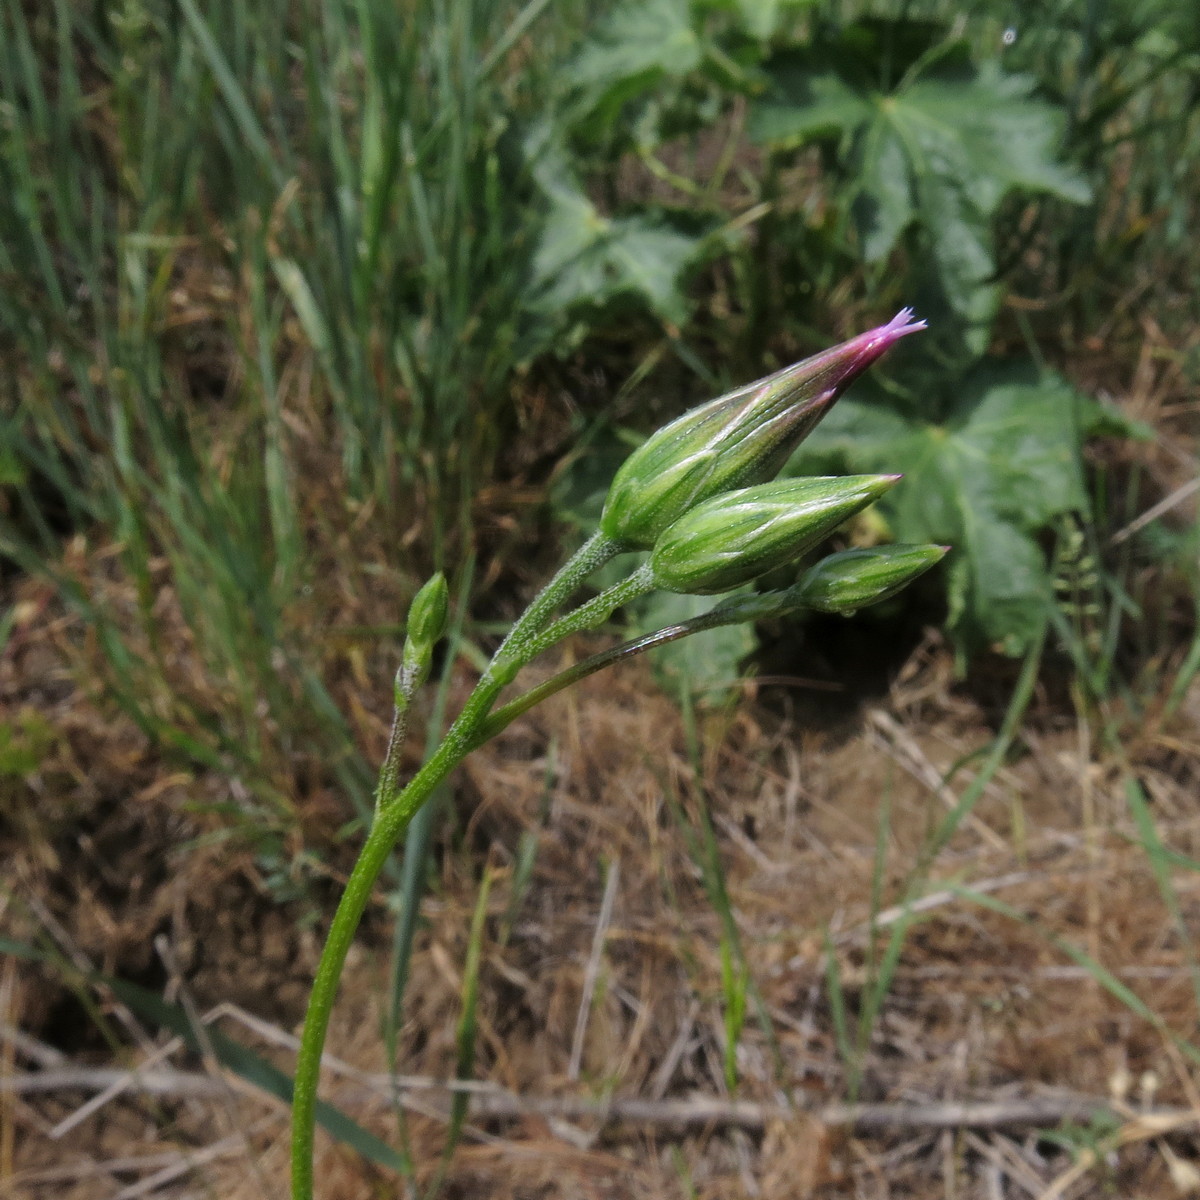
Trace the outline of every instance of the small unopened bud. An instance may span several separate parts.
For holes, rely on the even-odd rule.
[[[905,335],[925,328],[924,322],[915,321],[907,308],[887,324],[695,408],[656,432],[622,464],[610,488],[601,519],[601,529],[608,537],[631,549],[651,549],[660,534],[692,507],[716,495],[773,479],[797,445],[807,436],[853,380]]]
[[[939,562],[949,550],[947,546],[916,544],[893,544],[864,549],[855,549],[831,555],[814,565],[788,593],[789,598],[806,607],[820,611],[850,614],[861,608],[890,598]]]
[[[783,480],[727,492],[692,508],[659,537],[648,560],[655,584],[665,590],[691,594],[715,594],[729,591],[793,560],[891,487],[900,476],[850,476]]]
[[[425,583],[415,596],[410,606],[407,628],[407,636],[415,645],[432,647],[444,634],[448,615],[448,587],[443,574],[439,571]]]
[[[395,691],[397,708],[405,708],[412,695],[427,679],[431,667],[434,646],[444,633],[448,615],[448,589],[444,576],[439,571],[418,591],[410,605],[406,638],[402,654],[402,661],[396,677]]]

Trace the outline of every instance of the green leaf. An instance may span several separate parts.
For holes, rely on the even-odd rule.
[[[816,0],[621,0],[594,24],[563,74],[571,99],[566,118],[576,135],[605,139],[615,134],[619,142],[629,135],[643,149],[711,124],[727,104],[731,92],[744,92],[757,86],[756,65],[765,44],[800,9],[811,6]]]
[[[662,78],[684,76],[699,65],[703,55],[700,39],[695,28],[690,0],[625,0],[600,21],[591,36],[585,41],[568,70],[568,76],[582,89],[594,93],[594,104],[619,105],[626,97],[651,88]]]
[[[864,256],[867,262],[878,262],[886,257],[905,229],[916,217],[914,190],[910,166],[902,145],[881,123],[868,126],[864,136],[861,160],[861,189],[853,200],[852,215],[861,235]]]
[[[1000,202],[1012,190],[1051,194],[1082,204],[1090,195],[1083,178],[1055,156],[1065,120],[1060,109],[1034,97],[1030,78],[1004,73],[994,61],[975,66],[968,58],[964,44],[946,40],[939,25],[908,21],[871,21],[852,26],[838,38],[776,55],[765,67],[772,87],[750,112],[750,136],[775,150],[796,149],[817,141],[834,146],[843,185],[840,192],[867,262],[884,261],[910,226],[919,226],[941,291],[968,328],[967,346],[975,355],[984,351],[999,299],[991,224]]]
[[[14,719],[0,722],[0,779],[7,778],[23,779],[37,772],[51,751],[56,741],[54,729],[42,716],[28,708],[18,713]]]
[[[1030,363],[985,360],[964,380],[959,397],[944,422],[937,425],[858,398],[840,402],[788,470],[901,471],[906,477],[879,503],[898,540],[951,544],[947,565],[951,633],[965,650],[986,645],[1019,656],[1039,635],[1053,594],[1047,563],[1036,536],[1061,514],[1087,509],[1080,464],[1081,416],[1090,403],[1054,372],[1040,371]]]
[[[708,239],[676,227],[666,213],[641,213],[610,218],[603,216],[575,179],[562,153],[552,148],[544,153],[533,174],[550,204],[533,261],[533,312],[559,321],[583,308],[599,309],[620,299],[632,299],[663,320],[680,325],[688,318],[689,304],[682,288],[687,274],[708,252]]]
[[[715,3],[711,2],[706,7],[732,12],[742,32],[753,38],[764,40],[775,34],[784,18],[792,14],[787,10],[807,6],[807,0],[756,0],[719,0]]]
[[[777,149],[798,148],[812,141],[834,135],[851,134],[875,117],[874,98],[865,81],[848,78],[847,71],[824,63],[821,54],[789,49],[764,64],[772,88],[767,97],[751,108],[748,131],[754,140]]]

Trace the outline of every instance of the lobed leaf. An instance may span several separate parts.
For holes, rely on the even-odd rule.
[[[771,90],[752,109],[749,127],[752,138],[777,150],[795,149],[816,141],[832,144],[846,182],[847,207],[867,262],[880,262],[892,252],[909,226],[923,227],[939,284],[953,310],[966,320],[968,348],[982,354],[999,300],[991,223],[1000,202],[1013,189],[1050,194],[1081,204],[1091,194],[1081,175],[1056,158],[1065,118],[1060,108],[1036,98],[1032,79],[1003,72],[996,63],[972,64],[962,43],[942,40],[939,26],[924,23],[875,21],[852,26],[837,39],[781,53],[765,64]],[[896,38],[907,38],[899,53],[892,44]],[[924,53],[917,36],[924,32]]]
[[[689,315],[689,304],[683,288],[687,274],[708,252],[708,238],[679,227],[666,212],[638,213],[609,218],[603,215],[582,188],[563,155],[552,147],[545,151],[533,174],[549,205],[533,258],[530,308],[541,316],[558,322],[576,311],[599,309],[620,299],[632,299],[663,320],[682,325]]]
[[[1021,655],[1040,633],[1052,595],[1049,571],[1037,535],[1063,513],[1085,510],[1087,501],[1078,454],[1091,404],[1057,374],[1023,362],[1007,363],[986,359],[970,373],[944,423],[933,423],[852,397],[833,410],[790,468],[800,472],[831,467],[860,471],[896,470],[905,473],[904,483],[879,502],[898,540],[952,544],[946,575],[950,605],[949,626],[961,647],[988,644],[1010,655]]]

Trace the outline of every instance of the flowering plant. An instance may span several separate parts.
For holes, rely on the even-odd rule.
[[[719,625],[766,619],[806,608],[848,613],[892,595],[941,559],[945,546],[891,546],[833,554],[817,563],[791,589],[731,598],[697,618],[642,636],[583,660],[497,708],[497,701],[525,665],[572,634],[601,625],[620,606],[655,589],[696,594],[724,594],[798,557],[896,483],[895,474],[773,481],[788,457],[853,380],[901,338],[925,327],[905,310],[889,323],[693,409],[652,435],[619,469],[609,492],[598,531],[570,557],[510,629],[439,745],[407,784],[401,781],[400,756],[410,700],[428,675],[433,649],[444,632],[448,609],[446,583],[439,573],[417,593],[410,610],[405,643],[394,689],[395,717],[377,788],[375,818],[330,926],[311,994],[297,1062],[293,1102],[292,1191],[294,1200],[311,1200],[313,1192],[313,1141],[319,1068],[328,1022],[347,952],[380,873],[414,815],[451,770],[468,754],[542,699],[617,660]],[[589,576],[616,556],[637,551],[650,553],[625,579],[555,618]]]

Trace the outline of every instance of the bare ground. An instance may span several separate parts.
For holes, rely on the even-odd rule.
[[[422,908],[398,1058],[408,1153],[424,1185],[444,1169],[444,1196],[963,1197],[1178,1196],[1200,1183],[1196,1069],[1176,1040],[1194,1039],[1198,1012],[1188,956],[1130,814],[1125,779],[1141,780],[1163,840],[1178,854],[1200,859],[1200,689],[1170,718],[1122,728],[1119,757],[1055,696],[1040,689],[1012,754],[936,864],[863,1054],[839,1047],[828,960],[833,955],[850,1039],[922,847],[971,779],[1002,718],[1012,672],[971,690],[954,680],[949,652],[931,631],[913,646],[885,692],[864,701],[809,685],[746,685],[732,704],[700,717],[701,763],[690,756],[680,715],[637,664],[592,679],[519,722],[459,771],[439,844],[437,879]],[[315,957],[336,880],[310,882],[309,899],[281,904],[244,844],[223,837],[206,801],[227,784],[169,768],[127,720],[78,684],[82,630],[41,585],[20,582],[16,626],[0,667],[0,717],[21,728],[46,722],[37,771],[4,778],[5,935],[40,945],[59,961],[47,967],[9,958],[0,969],[4,1074],[16,1082],[0,1095],[0,1181],[9,1197],[280,1196],[286,1191],[287,1112],[244,1081],[158,1034],[108,991],[81,983],[68,964],[140,983],[199,1016],[224,1005],[213,1024],[287,1067]],[[382,1039],[391,926],[381,897],[355,949],[333,1022],[326,1096],[388,1142],[398,1142]],[[441,1162],[452,1073],[468,931],[485,872],[491,883],[479,986],[477,1080],[464,1138],[449,1164]],[[707,896],[697,835],[708,812],[751,984],[729,1089],[721,922]],[[318,1151],[322,1197],[399,1195],[394,1177],[324,1137]],[[1174,875],[1183,927],[1196,928],[1198,874]],[[306,809],[319,828],[349,816],[323,795]],[[515,892],[521,838],[537,848],[526,889]]]

